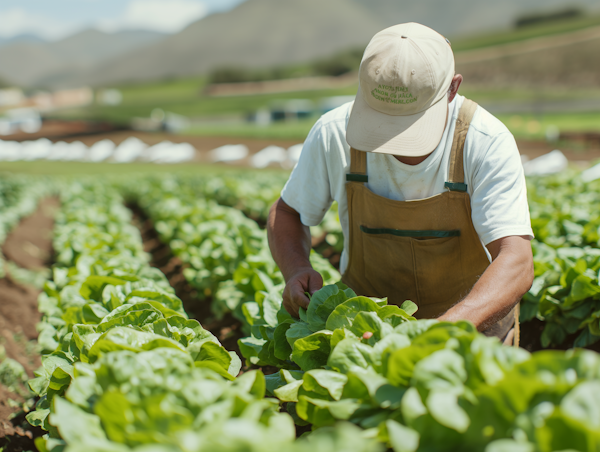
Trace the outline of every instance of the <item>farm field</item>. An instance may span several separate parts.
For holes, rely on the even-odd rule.
[[[583,183],[577,171],[528,180],[533,229],[536,281],[522,303],[521,348],[510,348],[478,333],[469,322],[446,323],[414,319],[416,305],[388,306],[386,300],[359,297],[340,283],[337,268],[342,240],[335,207],[328,213],[322,225],[313,229],[313,265],[323,276],[327,286],[313,295],[309,309],[293,320],[280,305],[284,279],[270,256],[264,226],[267,212],[288,177],[285,171],[252,171],[210,166],[166,171],[164,166],[132,174],[133,165],[98,165],[98,173],[81,177],[83,164],[72,164],[72,169],[47,169],[46,175],[5,174],[2,187],[4,276],[0,281],[3,350],[1,363],[0,446],[3,450],[78,451],[209,451],[322,450],[393,451],[468,450],[594,451],[600,447],[597,406],[600,401],[600,234],[600,182]]]
[[[266,229],[268,215],[300,154],[300,147],[319,115],[334,103],[356,94],[352,71],[337,78],[314,73],[312,63],[285,68],[264,68],[263,75],[281,73],[288,87],[277,92],[270,80],[260,87],[211,86],[210,75],[99,87],[96,100],[86,107],[60,109],[44,115],[46,125],[66,132],[8,135],[0,141],[0,452],[559,452],[600,452],[600,92],[595,47],[600,39],[600,17],[582,17],[452,40],[458,68],[469,76],[459,92],[493,112],[515,135],[524,165],[533,232],[534,282],[520,303],[516,348],[479,333],[472,323],[419,319],[418,306],[409,299],[399,306],[357,293],[342,283],[339,268],[344,239],[335,202],[311,233],[311,265],[323,277],[324,287],[310,296],[310,305],[293,318],[283,307],[284,276],[271,256]],[[268,108],[294,100],[309,101],[303,119],[275,121]],[[100,105],[102,89],[118,89],[123,101],[117,105]],[[251,122],[258,110],[269,115],[268,126]],[[303,86],[296,77],[305,75],[324,77]],[[190,125],[174,132],[168,118]],[[530,161],[548,154],[545,169]]]

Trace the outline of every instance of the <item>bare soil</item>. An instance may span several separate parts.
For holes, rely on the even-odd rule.
[[[36,325],[41,317],[37,307],[38,290],[16,282],[8,275],[0,280],[0,342],[5,348],[7,357],[14,359],[24,367],[29,377],[34,377],[33,373],[41,364],[39,353],[35,349],[35,341],[37,337]],[[53,212],[58,206],[57,199],[44,199],[34,214],[23,220],[7,238],[2,250],[6,258],[27,269],[34,270],[51,266],[52,246]],[[24,415],[19,407],[12,406],[9,399],[22,404],[24,399],[0,384],[0,448],[5,452],[18,452],[26,450],[36,450],[32,439],[42,434],[41,430],[32,428],[26,421]]]
[[[521,337],[520,346],[530,352],[534,352],[544,350],[568,350],[574,348],[574,343],[579,333],[574,334],[567,337],[563,344],[556,346],[542,347],[541,340],[541,336],[545,326],[545,323],[537,319],[532,320],[521,324]],[[600,341],[584,348],[600,353]]]
[[[14,141],[21,141],[36,140],[42,138],[47,138],[53,140],[57,140],[64,139],[68,137],[75,139],[78,137],[94,134],[109,132],[119,129],[119,127],[105,122],[75,121],[59,120],[44,120],[42,127],[37,133],[31,133],[19,132],[11,135],[7,138]]]
[[[140,207],[135,204],[128,205],[134,214],[134,223],[140,230],[144,244],[144,250],[152,255],[151,265],[161,270],[165,275],[178,296],[182,301],[185,310],[191,318],[198,320],[204,328],[216,336],[224,347],[230,351],[235,351],[241,359],[241,353],[237,341],[244,336],[241,330],[241,323],[230,314],[221,319],[215,318],[211,310],[211,297],[204,297],[186,281],[183,272],[187,264],[183,263],[178,257],[174,256],[168,244],[162,243],[152,221],[148,218]]]

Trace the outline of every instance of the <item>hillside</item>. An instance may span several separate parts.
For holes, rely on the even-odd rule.
[[[125,31],[112,34],[94,30],[87,30],[55,42],[47,42],[28,38],[18,39],[0,46],[0,77],[21,86],[44,85],[50,80],[61,80],[65,74],[78,73],[100,63],[105,60],[153,43],[165,36],[160,33],[145,31]]]
[[[0,37],[0,47],[17,43],[27,42],[30,43],[34,42],[35,43],[39,43],[44,42],[44,39],[34,35],[28,34],[19,35],[12,37],[8,38],[4,37]]]
[[[546,34],[569,32],[592,25],[574,21],[553,28],[535,27],[511,31],[511,26],[517,17],[536,11],[556,10],[571,4],[563,0],[452,0],[422,0],[418,2],[403,0],[248,0],[230,11],[210,15],[192,24],[178,34],[166,36],[148,32],[123,32],[112,35],[89,30],[55,43],[21,42],[0,46],[0,77],[23,86],[71,87],[85,85],[100,86],[201,75],[220,67],[269,68],[313,61],[353,47],[365,46],[374,33],[392,24],[411,21],[421,22],[435,28],[456,43],[455,51],[508,43]],[[582,0],[578,4],[600,14],[598,0]],[[578,53],[583,57],[582,64],[596,56]],[[468,71],[476,71],[474,62]]]
[[[93,29],[89,29],[76,34],[54,43],[49,44],[48,49],[59,58],[69,61],[77,61],[81,64],[88,64],[93,63],[125,53],[153,43],[166,36],[161,33],[146,31],[123,31],[116,33],[107,33]]]
[[[61,70],[65,62],[63,61],[42,45],[34,43],[16,43],[16,44],[0,47],[0,77],[9,83],[19,86],[31,86],[37,84],[42,74],[46,74]]]
[[[483,30],[509,28],[516,18],[532,10],[564,6],[564,0],[545,0],[542,8],[540,0],[507,0],[501,3],[490,0],[458,0],[451,2],[439,0],[423,0],[416,2],[389,0],[332,0],[325,2],[314,0],[249,0],[229,12],[211,15],[191,25],[182,32],[154,44],[107,61],[91,70],[60,80],[64,85],[76,85],[86,82],[96,86],[122,82],[152,80],[201,74],[218,67],[228,66],[254,68],[280,66],[329,56],[338,51],[354,46],[365,46],[374,33],[394,23],[417,21],[427,24],[452,37]],[[585,0],[581,5],[594,6],[596,0]]]
[[[387,27],[399,23],[413,21],[425,24],[448,36],[453,37],[484,33],[493,30],[499,30],[511,28],[518,17],[528,13],[560,9],[570,6],[574,6],[585,8],[592,12],[600,12],[600,6],[597,0],[578,0],[575,5],[571,2],[563,0],[473,0],[421,0],[417,1],[403,0],[353,0],[367,9]]]
[[[200,74],[216,67],[227,65],[256,68],[300,62],[330,55],[335,52],[357,45],[365,45],[374,33],[382,28],[381,23],[372,17],[360,6],[349,0],[301,0],[251,0],[226,13],[214,14],[191,25],[180,33],[155,44],[104,63],[90,72],[76,76],[67,83],[72,84],[86,80],[95,85],[131,80],[144,80]]]
[[[516,43],[459,53],[456,57],[457,72],[461,73],[467,82],[500,86],[515,85],[541,86],[546,85],[579,86],[600,86],[600,61],[597,57],[600,46],[600,26],[594,28],[553,36],[528,40]]]

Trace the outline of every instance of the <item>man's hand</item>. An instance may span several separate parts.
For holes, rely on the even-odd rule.
[[[307,309],[309,304],[309,299],[306,294],[307,291],[311,295],[323,287],[323,280],[320,274],[310,267],[299,269],[298,272],[288,279],[283,295],[283,305],[288,313],[294,317],[299,318],[299,307]]]
[[[299,307],[307,308],[309,303],[306,293],[312,294],[323,287],[322,276],[312,269],[309,258],[311,249],[311,237],[309,227],[304,225],[301,221],[300,215],[280,198],[271,208],[267,223],[267,229],[269,244],[272,254],[282,273],[286,282],[283,298],[283,304],[288,313],[295,317],[299,317]]]

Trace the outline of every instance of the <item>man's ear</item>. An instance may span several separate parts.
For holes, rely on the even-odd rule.
[[[448,101],[450,104],[455,97],[463,80],[463,76],[459,74],[456,74],[453,78],[450,86],[448,92]]]

